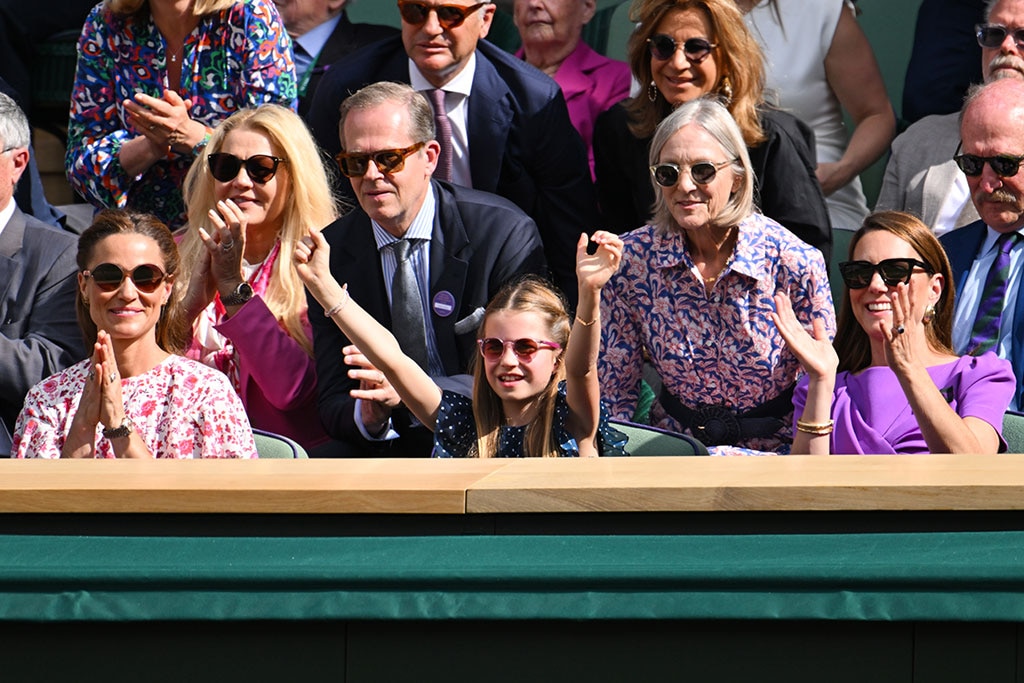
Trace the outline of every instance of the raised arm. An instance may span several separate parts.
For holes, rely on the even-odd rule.
[[[567,387],[567,401],[569,406],[568,429],[576,438],[582,456],[599,456],[595,439],[599,425],[601,392],[597,369],[597,362],[601,340],[600,311],[600,293],[607,281],[618,269],[622,257],[623,243],[615,234],[598,230],[589,238],[583,233],[577,242],[576,261],[579,301],[565,356]],[[597,246],[593,254],[588,254],[588,242]]]
[[[320,232],[312,229],[295,247],[295,262],[298,273],[309,292],[344,333],[383,374],[396,390],[403,402],[421,423],[433,430],[441,400],[441,390],[416,362],[404,354],[392,333],[377,321],[349,297],[346,287],[339,284],[329,270],[329,247]]]

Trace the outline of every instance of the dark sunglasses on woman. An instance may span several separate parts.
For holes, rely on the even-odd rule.
[[[680,165],[668,162],[649,167],[654,180],[658,185],[668,188],[674,187],[678,184],[682,170]],[[704,185],[711,183],[716,177],[718,170],[732,163],[732,161],[725,161],[717,164],[707,161],[701,161],[689,167],[690,175],[695,184]]]
[[[1012,35],[1015,44],[1018,49],[1024,49],[1024,29],[1019,28],[1015,29],[1009,29],[1008,27],[998,24],[979,24],[975,26],[975,31],[978,42],[981,47],[992,49],[1000,47],[1008,34]]]
[[[497,360],[501,358],[506,348],[511,347],[513,352],[520,360],[529,361],[541,348],[555,350],[562,348],[559,344],[551,341],[536,340],[528,338],[521,338],[513,340],[507,340],[491,337],[492,338],[477,339],[481,354],[487,360]]]
[[[455,5],[431,5],[420,2],[409,2],[399,1],[398,6],[402,19],[407,23],[418,26],[426,23],[431,11],[436,12],[438,22],[444,30],[450,29],[461,25],[469,15],[489,3],[485,2],[466,7]]]
[[[287,163],[285,159],[265,154],[257,154],[243,160],[234,155],[226,153],[213,153],[208,156],[209,167],[211,174],[218,182],[230,182],[237,178],[240,169],[244,166],[247,174],[251,181],[258,184],[264,184],[270,181],[275,175],[280,163]]]
[[[717,45],[702,38],[691,38],[681,43],[677,43],[672,37],[666,34],[656,34],[647,40],[650,53],[654,58],[663,61],[671,60],[677,50],[681,47],[687,59],[693,63],[701,63]]]
[[[962,140],[955,151],[954,161],[965,175],[974,177],[982,174],[985,163],[988,163],[997,176],[1005,178],[1015,176],[1018,171],[1020,164],[1024,160],[1024,156],[1001,155],[985,157],[969,154],[958,154],[962,145]]]
[[[868,287],[876,272],[880,275],[886,287],[894,287],[900,283],[909,284],[911,277],[918,268],[932,275],[934,270],[931,266],[919,260],[908,258],[895,258],[882,260],[876,264],[866,261],[847,261],[839,264],[840,273],[847,287],[851,289],[860,289]]]
[[[419,142],[411,146],[401,149],[382,150],[369,153],[353,153],[341,152],[336,155],[335,159],[342,173],[349,178],[365,176],[371,159],[380,173],[386,174],[399,172],[403,170],[406,158],[424,146],[427,142]]]
[[[126,276],[131,279],[136,289],[145,293],[153,293],[163,282],[165,275],[159,267],[149,264],[139,265],[129,272],[114,264],[108,263],[103,263],[90,270],[83,271],[83,277],[91,278],[100,290],[106,292],[112,292],[119,289]]]

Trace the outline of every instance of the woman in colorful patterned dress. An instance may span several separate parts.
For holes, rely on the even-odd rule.
[[[623,265],[602,292],[602,313],[605,323],[600,369],[602,387],[613,418],[630,419],[637,405],[646,351],[664,386],[651,408],[652,424],[674,431],[687,431],[709,446],[735,446],[763,451],[786,451],[791,440],[788,417],[792,410],[791,396],[799,365],[770,318],[776,292],[786,292],[801,323],[809,328],[815,318],[830,336],[835,326],[829,283],[822,255],[774,221],[752,210],[753,174],[742,133],[727,109],[716,101],[702,98],[681,105],[660,124],[650,144],[650,171],[658,197],[652,224],[624,235]]]
[[[178,250],[169,230],[152,216],[112,210],[101,212],[79,240],[77,310],[79,322],[92,356],[42,381],[30,390],[18,419],[13,440],[14,458],[257,458],[251,429],[240,401],[222,375],[194,361],[176,355],[187,338],[174,283],[179,271]]]
[[[335,221],[335,203],[319,153],[303,121],[291,109],[270,104],[237,112],[219,126],[187,176],[184,191],[189,209],[189,228],[181,243],[186,314],[193,323],[193,340],[187,355],[224,372],[240,395],[254,427],[292,437],[316,458],[318,446],[329,450],[331,443],[320,422],[317,407],[317,383],[305,291],[292,262],[296,243],[312,229],[317,230]]]
[[[69,182],[83,196],[98,208],[125,208],[152,213],[175,229],[186,221],[180,188],[188,169],[205,144],[213,127],[238,109],[267,102],[295,106],[296,88],[290,41],[273,2],[269,0],[104,0],[88,16],[79,41],[76,79],[72,90],[66,165]]]
[[[834,346],[819,328],[812,335],[798,323],[786,298],[776,294],[777,313],[773,318],[806,372],[798,384],[793,399],[796,414],[793,454],[997,453],[1007,449],[1001,437],[1003,418],[1017,384],[1010,363],[992,351],[959,357],[952,351],[953,275],[944,248],[925,224],[908,213],[886,211],[870,214],[852,238],[849,260],[838,265],[847,288]]]

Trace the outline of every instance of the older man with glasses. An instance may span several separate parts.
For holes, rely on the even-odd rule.
[[[1024,290],[1021,282],[1024,265],[1024,246],[1020,230],[1024,225],[1024,171],[1020,168],[1024,155],[1024,80],[1011,78],[998,80],[971,90],[961,112],[960,147],[954,161],[965,176],[971,200],[981,220],[942,236],[941,241],[950,259],[956,294],[953,327],[953,346],[956,353],[975,355],[991,350],[1012,363],[1017,383],[1010,409],[1021,409],[1024,384]],[[1006,42],[1018,38],[1007,31]]]
[[[435,139],[433,110],[424,96],[403,83],[384,82],[370,85],[345,100],[340,112],[340,141],[345,151],[336,155],[340,170],[351,182],[359,206],[322,232],[331,247],[331,271],[339,281],[347,281],[350,295],[394,333],[404,351],[447,388],[458,388],[445,379],[466,373],[476,353],[476,333],[488,301],[509,278],[544,271],[543,249],[535,223],[516,206],[496,195],[454,185],[433,177],[441,147]],[[328,432],[351,447],[345,456],[425,457],[431,455],[433,432],[414,421],[387,380],[347,339],[317,303],[310,298],[309,317],[314,333],[321,420]]]
[[[916,215],[938,235],[974,222],[978,216],[970,197],[966,179],[953,161],[956,144],[959,139],[959,111],[949,114],[928,116],[915,123],[893,141],[883,183],[875,208],[902,210]],[[1024,0],[997,0],[989,5],[984,23],[975,26],[975,36],[981,48],[982,75],[986,83],[1005,78],[1024,79]]]
[[[333,64],[321,81],[308,118],[318,143],[331,154],[338,152],[338,106],[347,95],[367,84],[385,80],[410,84],[430,99],[438,125],[439,160],[436,174],[441,180],[497,194],[512,201],[536,221],[556,283],[572,298],[576,292],[574,258],[576,241],[580,233],[597,227],[596,201],[584,144],[571,123],[562,92],[555,81],[485,40],[495,12],[495,3],[470,0],[398,0],[397,7],[401,17],[401,37],[381,41]]]

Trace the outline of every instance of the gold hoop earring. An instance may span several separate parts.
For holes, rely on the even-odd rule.
[[[936,307],[932,304],[930,304],[925,307],[922,318],[922,324],[929,325],[934,320],[936,313]]]
[[[659,92],[657,87],[654,81],[652,80],[649,85],[647,89],[647,95],[650,102],[656,102]]]

